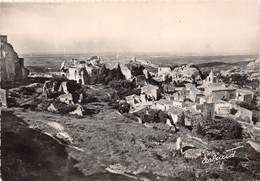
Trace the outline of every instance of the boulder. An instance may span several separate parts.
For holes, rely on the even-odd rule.
[[[42,92],[43,96],[47,97],[48,98],[52,98],[57,96],[58,94],[59,87],[59,83],[57,81],[53,81],[49,80],[48,81],[44,81],[46,82],[44,83]]]
[[[188,159],[196,159],[200,157],[201,155],[202,157],[202,154],[203,150],[201,149],[189,149],[184,152],[184,157]]]
[[[56,113],[57,111],[58,113],[58,111],[53,104],[49,104],[51,105],[47,108],[48,111]]]
[[[81,105],[78,105],[76,109],[73,111],[69,112],[69,114],[74,115],[76,115],[80,117],[83,117],[83,111],[84,111]]]
[[[69,94],[68,87],[67,88],[67,83],[68,82],[65,81],[61,82],[59,89],[59,91],[60,93]]]
[[[55,136],[55,137],[64,142],[68,144],[72,144],[73,140],[68,133],[61,131],[63,132],[58,132]]]
[[[202,74],[199,68],[194,65],[190,64],[185,64],[183,65],[177,66],[169,73],[169,77],[171,77],[172,81],[176,83],[176,84],[180,84],[189,83],[195,84],[201,81],[202,79]]]
[[[48,125],[57,131],[60,132],[64,131],[64,127],[60,124],[56,122],[50,121],[52,122],[48,122],[47,125]]]
[[[73,99],[73,98],[72,94],[63,94],[58,97],[59,101],[67,104],[74,104]]]
[[[182,151],[182,141],[181,137],[178,137],[176,141],[176,150]]]

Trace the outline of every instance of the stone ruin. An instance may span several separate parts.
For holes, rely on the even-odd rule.
[[[19,58],[13,47],[7,40],[7,36],[5,35],[0,35],[0,59],[1,73],[0,75],[1,87],[5,87],[6,86],[10,83],[12,83],[16,81],[20,81],[25,79],[28,77],[29,71],[24,66],[24,60],[23,58]]]

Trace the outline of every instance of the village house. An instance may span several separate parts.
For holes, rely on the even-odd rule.
[[[232,108],[232,104],[231,104],[228,102],[221,100],[217,100],[215,103],[215,109],[214,107],[215,116],[221,117],[225,117],[229,116],[231,108]]]
[[[239,121],[246,122],[252,124],[254,123],[252,121],[253,113],[252,111],[242,107],[236,104],[227,102],[226,101],[218,100],[215,104],[215,108],[214,113],[215,111],[215,116],[220,117],[228,117],[232,118],[236,120],[241,120]]]
[[[184,108],[185,104],[184,101],[173,100],[171,101],[173,106],[180,108]]]
[[[175,87],[173,83],[163,83],[162,86],[163,92],[169,94],[171,94],[175,92]]]
[[[252,111],[247,109],[235,104],[233,104],[231,109],[230,112],[231,110],[231,115],[230,115],[233,119],[248,123],[253,124],[252,117],[253,117],[253,113]]]
[[[149,84],[148,85],[141,87],[141,93],[146,95],[148,100],[150,101],[151,100],[158,100],[160,94],[159,91],[159,87]]]
[[[196,94],[195,102],[201,104],[205,103],[207,100],[205,95],[203,94]]]
[[[199,100],[202,96],[203,98],[203,91],[199,90],[195,85],[191,84],[185,84],[185,98],[187,98],[194,102],[198,101],[197,102],[201,100]]]
[[[173,107],[172,101],[164,99],[159,99],[161,100],[156,101],[154,104],[155,109],[163,111],[167,111],[172,107]]]
[[[180,94],[185,94],[186,88],[184,87],[175,87],[175,91],[182,93]]]
[[[202,114],[205,119],[211,119],[215,117],[214,112],[215,114],[215,103],[208,103],[204,102],[203,104],[196,104],[193,106],[195,109],[197,111],[201,113],[202,113]]]
[[[197,111],[192,107],[191,107],[185,111],[184,112],[184,126],[188,127],[192,127],[195,123],[197,121],[199,121],[203,119],[203,117],[202,113],[201,113]]]
[[[236,89],[236,100],[244,102],[251,103],[253,99],[254,94],[253,91],[246,89]]]
[[[236,89],[234,88],[223,86],[214,86],[210,87],[209,86],[206,90],[205,88],[205,94],[208,98],[209,103],[210,102],[214,102],[218,100],[223,100],[228,101],[232,99],[235,99],[236,95]]]

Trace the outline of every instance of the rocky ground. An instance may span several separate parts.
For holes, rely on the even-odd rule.
[[[253,181],[260,180],[260,148],[253,148],[254,140],[245,139],[211,140],[201,136],[186,128],[180,127],[178,132],[163,123],[140,124],[129,116],[123,115],[116,109],[113,101],[126,94],[125,89],[120,90],[122,94],[117,95],[116,89],[109,85],[94,85],[81,89],[80,93],[85,92],[82,104],[84,114],[80,117],[66,113],[61,113],[61,109],[53,113],[47,110],[51,103],[57,108],[64,106],[66,111],[74,107],[78,104],[68,105],[59,103],[55,104],[58,98],[45,99],[42,93],[44,81],[36,80],[37,84],[32,84],[17,88],[9,89],[9,98],[10,108],[2,110],[2,134],[2,180],[59,180],[63,181],[86,180],[146,180],[207,180],[211,179],[220,180],[248,180]],[[233,153],[232,157],[205,163],[205,159],[215,154],[228,155]],[[178,152],[176,142],[179,137],[183,141],[183,153]],[[260,139],[260,131],[254,130],[254,139]],[[247,129],[252,131],[253,129],[250,125]]]
[[[100,107],[100,113],[80,118],[76,118],[72,116],[62,115],[46,112],[39,112],[21,108],[14,108],[2,111],[3,116],[2,129],[3,142],[2,151],[3,155],[8,153],[8,157],[4,158],[3,163],[8,163],[8,165],[3,164],[2,173],[4,180],[17,180],[19,174],[23,174],[25,180],[31,180],[27,178],[42,178],[49,175],[50,180],[72,180],[110,180],[208,180],[209,178],[227,180],[260,180],[260,154],[247,144],[245,140],[228,140],[212,141],[202,140],[194,135],[187,129],[183,128],[177,133],[165,125],[160,123],[147,125],[140,124],[121,115],[118,111],[103,103]],[[235,156],[236,157],[204,164],[202,162],[204,157],[200,152],[215,152],[224,153],[226,150],[239,147],[236,151]],[[179,154],[176,150],[176,139],[182,136],[184,147],[184,155]],[[117,173],[112,173],[110,168]]]

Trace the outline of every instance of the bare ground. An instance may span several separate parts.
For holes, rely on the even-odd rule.
[[[212,142],[195,138],[189,130],[183,129],[176,133],[167,126],[163,124],[154,124],[147,127],[123,116],[116,110],[112,109],[104,103],[100,108],[101,110],[98,114],[91,116],[86,116],[80,119],[71,116],[61,115],[45,112],[38,112],[17,108],[13,109],[15,115],[23,119],[30,127],[52,135],[55,135],[59,130],[47,123],[57,122],[73,140],[66,148],[68,155],[72,158],[77,161],[74,166],[86,176],[95,180],[102,180],[109,177],[106,168],[112,165],[119,165],[123,172],[130,174],[120,179],[123,180],[136,178],[142,180],[146,179],[155,180],[206,180],[210,178],[220,178],[223,180],[260,180],[260,154],[256,152],[243,140],[212,141]],[[242,145],[243,147],[238,149],[236,153],[236,157],[228,160],[215,162],[206,164],[202,164],[203,157],[188,159],[178,154],[175,149],[175,143],[178,136],[182,137],[184,144],[203,150],[213,151],[217,151],[221,152]],[[111,177],[112,180],[116,177]]]

